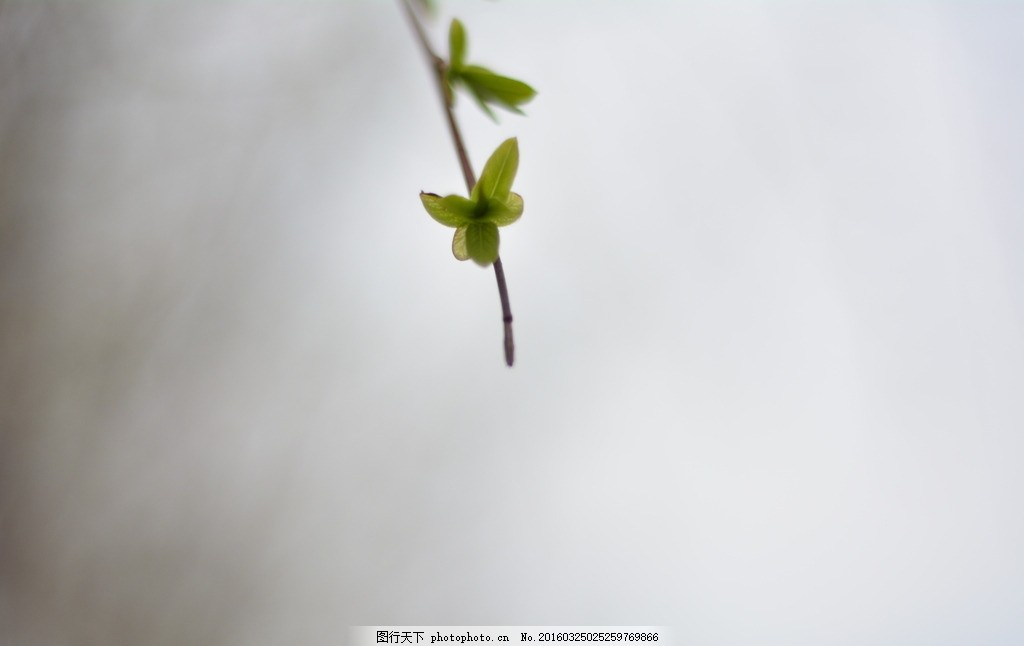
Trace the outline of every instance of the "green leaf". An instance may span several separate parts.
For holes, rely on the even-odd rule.
[[[481,109],[490,119],[496,123],[498,122],[497,116],[495,114],[488,104],[487,100],[478,92],[476,86],[466,83],[465,84],[471,95]]]
[[[464,27],[458,19],[453,19],[450,26],[449,37],[450,56],[449,65],[450,69],[457,71],[463,67],[466,48],[466,35]]]
[[[442,198],[441,205],[450,212],[455,214],[463,220],[462,225],[475,217],[476,205],[472,200],[458,195],[453,194]]]
[[[457,228],[453,238],[452,248],[453,254],[457,260],[464,261],[470,258],[467,248],[466,240],[467,226],[463,226],[458,228]]]
[[[518,106],[525,104],[536,96],[536,91],[529,85],[521,81],[500,75],[480,66],[470,65],[460,69],[459,77],[479,101],[500,105],[511,111],[522,114]]]
[[[420,192],[421,200],[426,210],[431,217],[444,226],[453,227],[463,226],[472,219],[476,204],[469,199],[456,195],[450,195],[443,198],[438,195],[432,193]]]
[[[517,139],[513,137],[505,141],[496,148],[486,163],[471,196],[474,202],[478,202],[482,199],[503,202],[508,202],[511,187],[518,169],[519,153]]]
[[[481,219],[491,222],[500,227],[509,225],[518,220],[523,211],[523,201],[521,196],[511,191],[508,201],[504,202],[493,201],[489,203],[489,208],[487,214]]]
[[[485,221],[476,221],[466,226],[465,244],[469,257],[482,266],[488,266],[498,258],[499,234],[497,227],[494,223]]]

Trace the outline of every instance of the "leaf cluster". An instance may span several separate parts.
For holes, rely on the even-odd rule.
[[[498,146],[486,163],[478,181],[473,188],[468,198],[454,194],[443,197],[433,193],[421,192],[421,200],[428,214],[441,224],[456,229],[451,250],[458,260],[472,259],[481,266],[489,266],[498,258],[500,239],[498,227],[506,226],[518,220],[524,210],[522,196],[510,191],[518,169],[519,157],[517,138],[510,138]]]
[[[528,102],[536,95],[536,91],[529,85],[521,81],[497,74],[482,66],[466,64],[467,38],[464,26],[458,19],[452,19],[449,31],[449,49],[450,56],[446,71],[446,83],[449,96],[453,95],[454,88],[461,85],[466,89],[486,114],[496,121],[496,117],[490,106],[498,106],[518,114],[524,114],[519,106]]]

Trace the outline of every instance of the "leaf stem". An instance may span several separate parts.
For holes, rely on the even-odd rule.
[[[431,46],[416,12],[407,0],[398,0],[403,7],[423,51],[435,73],[437,85],[452,139],[460,164],[468,192],[472,193],[476,180],[460,130],[454,115],[452,99],[446,85],[446,64],[443,58],[437,55]],[[504,349],[506,365],[510,367],[514,364],[514,344],[512,326],[513,320],[502,262],[499,256],[493,264],[502,310],[504,329]]]

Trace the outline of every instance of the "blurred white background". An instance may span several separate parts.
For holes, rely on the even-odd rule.
[[[517,333],[518,365],[502,365],[500,308],[492,272],[451,258],[450,233],[422,212],[418,191],[461,192],[461,178],[427,67],[395,2],[19,2],[0,5],[0,644],[21,645],[338,644],[352,624],[666,624],[682,644],[1018,644],[1024,640],[1024,217],[1024,5],[1018,3],[446,1],[430,32],[439,46],[453,14],[468,25],[471,60],[527,80],[540,91],[524,118],[504,114],[496,127],[463,98],[458,111],[477,168],[502,138],[519,136],[525,216],[501,238]]]

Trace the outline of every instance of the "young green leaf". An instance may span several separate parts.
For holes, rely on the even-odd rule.
[[[470,256],[467,249],[466,238],[467,226],[462,226],[457,228],[453,238],[452,248],[453,254],[457,260],[462,261],[468,260]]]
[[[493,121],[497,124],[498,120],[494,112],[488,104],[487,100],[478,91],[475,85],[463,82],[480,109]]]
[[[508,201],[511,187],[518,169],[519,153],[517,139],[513,137],[505,141],[496,148],[486,163],[472,192],[471,199],[475,202],[479,202],[483,199],[504,202]]]
[[[518,106],[525,104],[536,96],[536,91],[529,85],[521,81],[500,75],[480,66],[470,65],[460,69],[459,77],[479,101],[496,104],[516,113],[523,114]]]
[[[470,258],[483,267],[493,263],[498,257],[499,241],[499,233],[497,227],[494,223],[483,221],[477,221],[469,224],[466,228],[465,239],[466,249]]]
[[[430,216],[442,225],[450,227],[458,227],[468,223],[473,216],[475,204],[468,199],[457,195],[450,195],[443,198],[438,195],[431,193],[421,192],[420,195],[423,205]]]
[[[462,224],[466,224],[475,217],[476,205],[472,200],[458,195],[453,194],[442,198],[441,202],[442,206],[462,220]]]
[[[448,67],[456,73],[464,66],[464,59],[466,48],[466,36],[464,27],[458,19],[453,19],[450,26],[449,35],[450,58]]]
[[[523,211],[523,199],[517,193],[511,192],[508,200],[505,202],[492,201],[489,205],[488,214],[482,219],[492,222],[499,227],[506,226],[513,223],[519,219]]]

